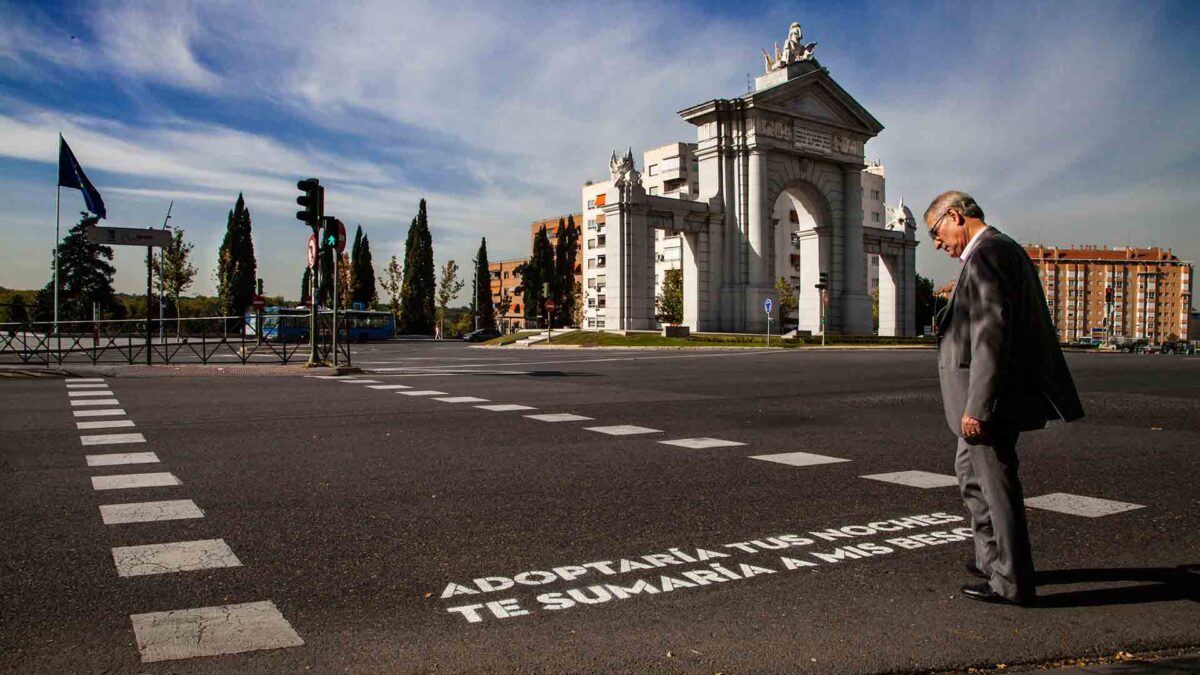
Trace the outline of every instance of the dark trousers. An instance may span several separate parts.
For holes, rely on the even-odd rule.
[[[976,566],[990,577],[990,585],[994,591],[1011,600],[1029,600],[1035,596],[1034,571],[1021,483],[1018,474],[1019,464],[1015,450],[1018,431],[992,433],[989,444],[971,445],[959,437],[955,462],[956,472],[962,496],[970,515],[974,538]]]

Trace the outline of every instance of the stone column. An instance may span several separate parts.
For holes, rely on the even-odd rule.
[[[872,334],[871,300],[865,289],[865,277],[862,220],[863,216],[861,176],[862,165],[846,164],[841,166],[843,171],[843,200],[842,264],[841,331],[846,334],[867,335]]]
[[[749,171],[747,197],[748,216],[747,233],[750,245],[749,268],[749,285],[754,286],[768,285],[767,235],[769,226],[768,217],[764,203],[765,198],[766,170],[765,152],[758,149],[750,150],[749,161]]]
[[[699,242],[699,233],[686,232],[681,235],[681,267],[683,282],[683,324],[688,326],[694,331],[699,331],[701,323],[700,309],[701,303],[700,276],[701,272]]]
[[[880,255],[880,265],[878,285],[879,321],[878,335],[883,336],[894,336],[903,334],[902,323],[900,316],[903,311],[902,293],[898,292],[898,280],[902,278],[903,261],[901,256],[895,256],[884,253]]]

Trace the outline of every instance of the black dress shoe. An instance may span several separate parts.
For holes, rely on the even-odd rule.
[[[1025,599],[1015,600],[1009,599],[995,592],[988,582],[978,584],[969,584],[962,586],[960,590],[961,594],[970,599],[997,604],[1009,604],[1023,606],[1033,603],[1031,599]]]
[[[970,560],[964,564],[967,572],[973,576],[983,579],[989,579],[990,577],[979,569],[975,562]]]

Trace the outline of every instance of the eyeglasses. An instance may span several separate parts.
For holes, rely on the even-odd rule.
[[[936,241],[938,238],[939,230],[941,221],[951,212],[948,208],[935,222],[929,230],[930,235],[932,240]]]

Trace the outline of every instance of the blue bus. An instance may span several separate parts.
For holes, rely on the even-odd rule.
[[[303,307],[292,308],[272,306],[264,308],[262,314],[262,337],[267,340],[287,342],[304,342],[308,340],[310,329],[310,311]],[[395,324],[394,315],[389,311],[353,310],[339,311],[339,315],[346,321],[346,334],[351,342],[365,342],[391,339],[395,333]],[[257,318],[255,312],[248,312],[245,316],[245,333],[252,336],[256,334]],[[331,310],[322,309],[318,311],[327,324]]]

